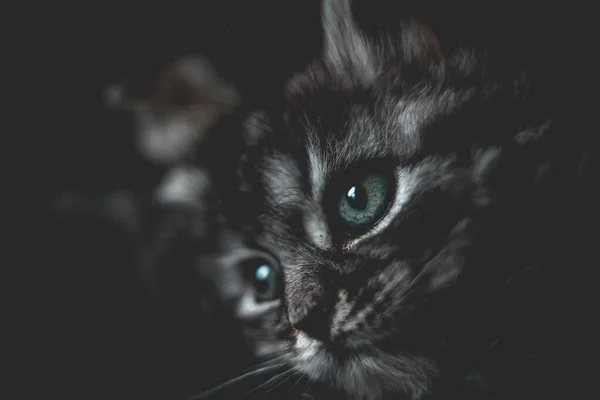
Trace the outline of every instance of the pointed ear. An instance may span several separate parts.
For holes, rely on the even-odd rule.
[[[401,25],[401,40],[400,51],[404,62],[416,65],[423,69],[427,69],[437,66],[443,59],[442,53],[438,39],[434,32],[419,20],[409,16],[403,19]]]
[[[368,40],[357,24],[353,14],[351,0],[323,0],[321,17],[324,39],[323,55],[325,63],[329,69],[339,74],[350,75],[354,78],[363,81],[369,81],[376,77],[378,70],[376,49]]]
[[[232,84],[223,79],[209,62],[201,56],[187,56],[176,60],[165,67],[157,78],[155,89],[149,97],[136,101],[134,108],[138,128],[136,141],[140,152],[152,162],[169,165],[181,161],[196,149],[206,138],[210,130],[221,116],[232,110],[239,102],[239,94]]]
[[[392,63],[396,67],[405,64],[417,65],[421,69],[428,70],[442,60],[442,55],[437,37],[427,26],[412,16],[410,11],[396,4],[379,1],[368,2],[370,18],[375,22],[373,28],[381,34],[376,37],[369,37],[358,24],[354,14],[353,0],[322,0],[322,21],[324,36],[324,59],[327,66],[336,73],[348,75],[363,82],[369,82],[378,76],[384,68]]]

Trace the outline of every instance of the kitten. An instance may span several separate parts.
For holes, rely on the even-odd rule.
[[[126,122],[125,127],[114,123],[110,127],[135,143],[138,156],[145,161],[154,174],[151,184],[93,196],[71,191],[56,200],[56,208],[62,212],[76,212],[114,223],[122,235],[130,258],[113,268],[120,273],[114,283],[128,288],[128,299],[120,304],[124,314],[131,313],[127,325],[121,323],[118,343],[121,362],[129,361],[130,349],[142,349],[143,359],[133,358],[130,368],[148,382],[130,384],[136,391],[119,394],[119,398],[183,398],[212,386],[259,362],[262,354],[271,354],[276,345],[256,326],[270,307],[256,301],[275,296],[271,282],[277,278],[277,264],[268,253],[233,228],[221,212],[219,183],[232,179],[243,141],[234,128],[240,125],[243,114],[237,104],[237,91],[216,72],[204,57],[189,54],[165,66],[157,77],[156,91],[148,88],[149,96],[134,96],[126,83],[106,89],[107,108],[124,116],[117,122]],[[230,389],[226,395],[241,395],[259,383],[252,377]],[[106,373],[102,390],[113,390],[111,374]],[[129,303],[135,303],[135,313],[128,310]],[[226,354],[227,362],[214,362]],[[137,171],[141,179],[149,172]],[[102,295],[113,292],[108,285]],[[105,325],[115,325],[110,318]]]
[[[161,374],[166,377],[171,389],[170,398],[183,398],[208,388],[260,362],[265,354],[271,355],[279,346],[260,328],[274,306],[262,302],[276,296],[274,281],[280,279],[277,264],[270,254],[236,229],[221,211],[221,183],[235,178],[235,168],[243,143],[236,129],[245,113],[237,103],[237,90],[219,77],[203,57],[190,55],[174,62],[159,77],[159,90],[147,99],[126,100],[123,105],[131,110],[136,120],[136,135],[139,151],[152,163],[161,165],[165,172],[150,201],[141,202],[138,229],[141,263],[139,277],[145,288],[150,310],[149,329]],[[261,383],[264,374],[254,370],[242,383],[227,388],[217,395],[240,397]],[[227,361],[215,363],[225,354]]]
[[[265,343],[262,336],[256,336],[255,324],[268,309],[256,300],[271,296],[267,284],[276,265],[269,254],[254,246],[252,242],[228,228],[214,205],[204,196],[198,196],[192,201],[174,200],[172,194],[168,200],[162,199],[145,211],[143,228],[145,238],[141,253],[145,261],[140,270],[151,312],[149,326],[156,356],[160,360],[157,364],[172,386],[171,398],[183,398],[231,377],[258,362],[261,354],[272,353],[274,345],[269,341]],[[178,185],[185,179],[193,186],[196,195],[201,171],[183,167],[171,171],[166,180],[178,179]],[[226,354],[226,362],[215,362]]]
[[[350,399],[466,398],[462,382],[480,373],[496,386],[487,394],[507,398],[540,398],[569,385],[566,351],[572,337],[558,332],[557,319],[575,331],[583,326],[568,311],[582,299],[576,296],[582,262],[589,239],[581,228],[591,204],[583,195],[591,178],[591,152],[580,132],[567,131],[542,89],[536,88],[523,70],[488,51],[465,48],[442,49],[433,32],[409,15],[398,15],[398,26],[367,32],[353,14],[350,0],[324,0],[322,5],[323,55],[287,83],[282,101],[247,118],[245,136],[256,141],[239,160],[238,177],[223,204],[230,218],[276,257],[283,273],[280,299],[261,299],[276,308],[272,319],[264,318],[262,327],[281,336],[272,342],[286,351],[277,358],[310,381]],[[536,375],[518,366],[529,352],[539,358]],[[541,382],[559,377],[564,385],[551,387]]]

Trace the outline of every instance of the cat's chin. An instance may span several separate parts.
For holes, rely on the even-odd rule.
[[[373,347],[362,351],[345,352],[341,349],[335,350],[301,332],[295,335],[293,364],[295,369],[310,379],[330,385],[346,393],[351,398],[370,400],[380,399],[394,393],[400,394],[409,399],[420,399],[428,393],[437,371],[435,365],[425,358],[413,356],[409,357],[398,354],[385,353]]]

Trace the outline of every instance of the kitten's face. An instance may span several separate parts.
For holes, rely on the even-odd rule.
[[[393,393],[419,399],[429,392],[437,377],[451,364],[451,373],[462,374],[461,361],[468,362],[470,348],[481,344],[473,340],[485,329],[483,314],[492,312],[497,285],[527,262],[514,256],[531,226],[524,216],[529,203],[521,202],[518,212],[510,208],[518,203],[511,190],[534,176],[534,169],[526,170],[529,160],[517,158],[523,142],[543,131],[543,119],[523,120],[527,106],[525,84],[520,74],[479,60],[466,52],[443,58],[429,32],[414,23],[404,22],[402,36],[369,43],[358,30],[345,3],[333,1],[324,5],[325,58],[289,84],[284,111],[270,113],[270,124],[263,147],[251,150],[242,169],[251,207],[246,216],[261,244],[277,257],[284,273],[284,289],[277,328],[281,334],[290,364],[311,379],[333,385],[353,398],[381,398]],[[249,119],[250,131],[264,120]],[[510,229],[517,220],[523,228],[517,233]]]
[[[144,210],[144,236],[147,240],[141,272],[142,282],[151,300],[153,350],[161,367],[170,377],[175,397],[187,396],[220,383],[258,362],[261,358],[279,350],[281,344],[274,339],[278,336],[265,334],[264,328],[273,325],[273,299],[278,297],[280,271],[272,256],[230,227],[220,213],[215,194],[217,188],[208,167],[173,166],[157,190],[153,205]],[[214,365],[214,360],[223,356],[227,353],[227,362]],[[244,393],[244,388],[234,387],[233,389]]]

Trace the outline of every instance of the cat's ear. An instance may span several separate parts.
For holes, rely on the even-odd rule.
[[[377,57],[376,50],[362,31],[354,18],[351,0],[322,0],[321,16],[324,40],[323,49],[323,55],[325,63],[330,69],[339,74],[350,74],[366,81],[373,79],[378,73]]]
[[[443,60],[443,56],[438,38],[432,30],[419,20],[411,16],[407,16],[402,19],[400,27],[400,51],[403,63],[416,65],[422,69],[426,70],[432,67],[437,67]]]
[[[165,65],[155,78],[153,88],[142,98],[128,99],[128,106],[132,109],[136,122],[136,141],[138,150],[149,160],[157,164],[171,165],[183,160],[201,145],[210,130],[223,115],[235,108],[241,100],[238,92],[232,84],[222,77],[208,60],[200,56],[185,56]]]
[[[350,74],[356,79],[367,82],[377,77],[383,69],[391,64],[398,67],[402,64],[411,64],[423,69],[438,65],[442,58],[439,42],[433,31],[413,16],[409,10],[397,5],[384,2],[369,3],[371,19],[378,22],[370,36],[358,25],[352,0],[322,0],[322,22],[324,38],[324,60],[328,68],[339,74]],[[374,32],[379,32],[378,37],[373,37]]]

